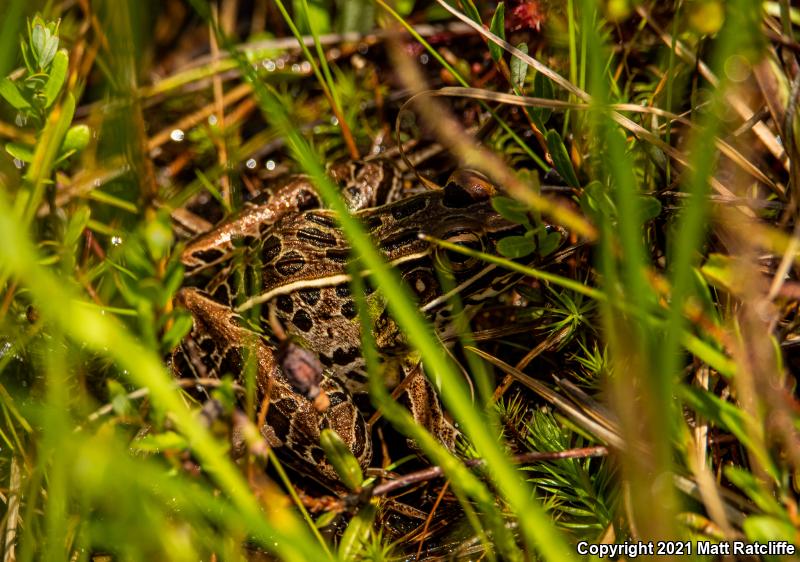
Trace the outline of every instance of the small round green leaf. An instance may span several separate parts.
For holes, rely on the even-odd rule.
[[[497,245],[498,251],[505,257],[513,259],[527,256],[534,252],[536,248],[536,244],[534,240],[525,236],[509,236],[500,240]]]
[[[81,152],[88,144],[91,137],[91,129],[86,125],[77,125],[70,127],[65,136],[61,149],[62,153],[70,151]]]
[[[640,219],[643,223],[655,218],[660,215],[662,208],[660,201],[656,198],[651,196],[643,196],[640,201],[640,212],[641,214]]]
[[[528,207],[515,200],[508,197],[500,196],[494,196],[491,201],[493,207],[502,217],[511,222],[524,225],[530,225],[530,220],[528,216]]]
[[[539,254],[543,257],[548,255],[557,249],[561,243],[562,237],[558,232],[550,232],[539,236]]]

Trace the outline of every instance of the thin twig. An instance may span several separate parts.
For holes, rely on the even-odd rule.
[[[511,457],[512,461],[519,464],[575,458],[581,458],[607,456],[609,452],[606,446],[595,446],[554,452],[530,452]],[[372,497],[382,496],[416,483],[428,481],[443,476],[443,469],[438,466],[433,466],[400,477],[394,480],[379,485],[372,489]],[[485,465],[485,461],[481,459],[470,459],[463,462],[467,467],[479,467]]]

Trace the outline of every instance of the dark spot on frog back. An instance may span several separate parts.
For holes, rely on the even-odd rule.
[[[269,263],[279,255],[282,246],[279,238],[273,235],[265,239],[261,247],[261,259],[263,264]]]
[[[391,252],[419,241],[419,232],[416,230],[405,230],[391,236],[381,241],[380,246],[381,249],[386,252]]]
[[[374,215],[365,216],[363,220],[369,232],[373,232],[382,226],[383,222],[381,216],[378,214],[372,214]]]
[[[498,192],[489,179],[484,175],[474,170],[455,170],[449,179],[444,189],[443,205],[449,208],[464,208],[479,202],[487,201]]]
[[[285,402],[289,412],[294,408],[294,404],[287,400],[281,400],[281,401],[274,403],[275,407],[269,408],[267,418],[267,425],[271,427],[277,437],[280,441],[285,442],[289,435],[290,427],[290,421],[286,414],[286,411],[281,411],[280,405]]]
[[[327,228],[336,228],[337,225],[335,220],[331,216],[317,212],[306,212],[303,216],[305,221],[314,223]]]
[[[303,270],[306,264],[306,261],[303,255],[296,251],[289,251],[280,257],[275,264],[275,268],[278,273],[283,276],[286,277],[296,274]]]
[[[334,235],[317,228],[311,227],[310,227],[297,230],[297,238],[318,248],[327,248],[336,246],[337,241]]]
[[[293,303],[291,297],[287,295],[279,295],[276,300],[276,305],[279,310],[287,314],[291,314],[293,311]]]
[[[304,332],[308,332],[313,326],[313,321],[307,311],[301,308],[295,313],[292,319],[292,324],[300,330]]]
[[[350,320],[356,317],[357,313],[357,309],[356,309],[354,301],[348,300],[341,306],[341,315]]]
[[[318,464],[322,462],[325,458],[324,452],[321,448],[317,447],[311,447],[310,452],[311,456],[314,462]]]
[[[333,354],[333,361],[338,365],[344,366],[349,364],[355,360],[356,358],[360,356],[360,349],[357,347],[352,347],[348,349],[340,348],[336,349]]]
[[[231,242],[234,248],[249,247],[253,246],[258,240],[255,236],[251,235],[243,234],[236,234],[231,237]]]
[[[311,306],[316,305],[319,301],[321,297],[321,293],[320,289],[316,288],[311,288],[309,289],[303,289],[298,291],[298,295],[302,301]]]
[[[212,299],[217,302],[228,305],[232,303],[233,299],[231,294],[227,283],[220,283],[215,289],[212,295]]]
[[[348,396],[341,390],[329,392],[327,394],[330,401],[329,407],[333,407],[344,402],[348,400]]]
[[[391,205],[391,213],[395,220],[401,220],[413,216],[426,208],[429,200],[427,197],[421,197],[413,197],[395,204]]]
[[[219,375],[230,374],[237,376],[242,372],[242,364],[240,351],[233,347],[229,347],[225,353],[220,363],[219,371]]]
[[[325,253],[326,259],[339,264],[345,264],[349,258],[350,254],[350,249],[328,249]]]

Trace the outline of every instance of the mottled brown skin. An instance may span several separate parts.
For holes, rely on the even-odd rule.
[[[318,470],[328,478],[331,469],[319,455],[318,438],[321,427],[330,427],[339,433],[365,467],[371,456],[370,437],[349,395],[355,394],[360,407],[370,408],[364,397],[366,377],[361,350],[360,325],[350,290],[348,270],[349,247],[332,211],[307,207],[311,185],[303,178],[288,181],[262,209],[257,206],[227,222],[186,247],[184,262],[196,271],[229,260],[236,237],[251,236],[240,252],[240,261],[223,267],[206,287],[206,292],[188,288],[181,291],[181,302],[194,315],[195,325],[190,339],[181,346],[184,364],[197,376],[188,357],[199,347],[191,339],[200,339],[212,354],[210,373],[225,373],[222,358],[239,354],[253,340],[258,360],[260,389],[266,395],[266,381],[272,381],[270,416],[262,431],[269,440],[290,451],[306,471]],[[453,253],[448,255],[419,236],[425,234],[493,254],[500,238],[520,228],[497,215],[489,200],[495,189],[483,177],[460,171],[443,190],[428,190],[410,196],[387,173],[387,167],[350,166],[335,179],[347,178],[342,192],[349,194],[354,215],[362,221],[376,244],[418,298],[418,305],[431,318],[438,333],[445,334],[452,325],[448,300],[443,297],[438,275],[447,268],[468,315],[474,312],[484,300],[507,288],[516,277],[491,265]],[[276,364],[274,349],[260,336],[244,327],[237,313],[244,314],[261,305],[261,332],[270,333],[267,311],[271,306],[288,334],[317,356],[327,372],[324,382],[334,392],[330,410],[317,412],[307,396],[293,388]],[[412,372],[419,365],[410,358],[406,340],[387,311],[383,295],[368,288],[366,299],[373,319],[372,332],[388,371]],[[436,393],[424,376],[416,376],[404,385],[402,398],[416,420],[452,449],[457,433],[443,413]],[[390,199],[375,207],[377,194]],[[366,178],[374,184],[367,186],[356,183]]]
[[[330,404],[322,413],[316,408],[313,401],[297,391],[278,367],[273,350],[260,335],[243,327],[244,321],[228,307],[215,302],[202,292],[194,289],[182,289],[177,296],[177,303],[193,313],[194,324],[191,332],[173,355],[173,365],[176,371],[184,375],[191,373],[199,374],[198,359],[209,374],[241,373],[245,361],[250,357],[255,362],[256,382],[260,397],[269,397],[269,407],[265,425],[260,429],[268,444],[295,461],[295,465],[328,483],[338,482],[338,476],[327,460],[319,444],[320,430],[331,427],[348,445],[364,470],[372,459],[372,446],[366,423],[346,390],[333,378],[323,375],[319,385],[328,397]],[[205,351],[199,358],[192,352],[192,348]]]

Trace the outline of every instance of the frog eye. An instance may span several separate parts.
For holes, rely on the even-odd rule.
[[[487,201],[489,198],[497,193],[497,189],[486,176],[476,170],[466,169],[460,169],[453,172],[447,182],[444,189],[444,205],[450,208],[463,208],[481,201]]]
[[[440,268],[458,273],[468,271],[474,268],[480,262],[479,258],[463,254],[459,252],[440,247],[436,251],[436,258],[437,264]],[[444,241],[476,251],[480,252],[484,250],[484,244],[483,239],[479,233],[472,229],[462,228],[448,230],[442,237]]]

